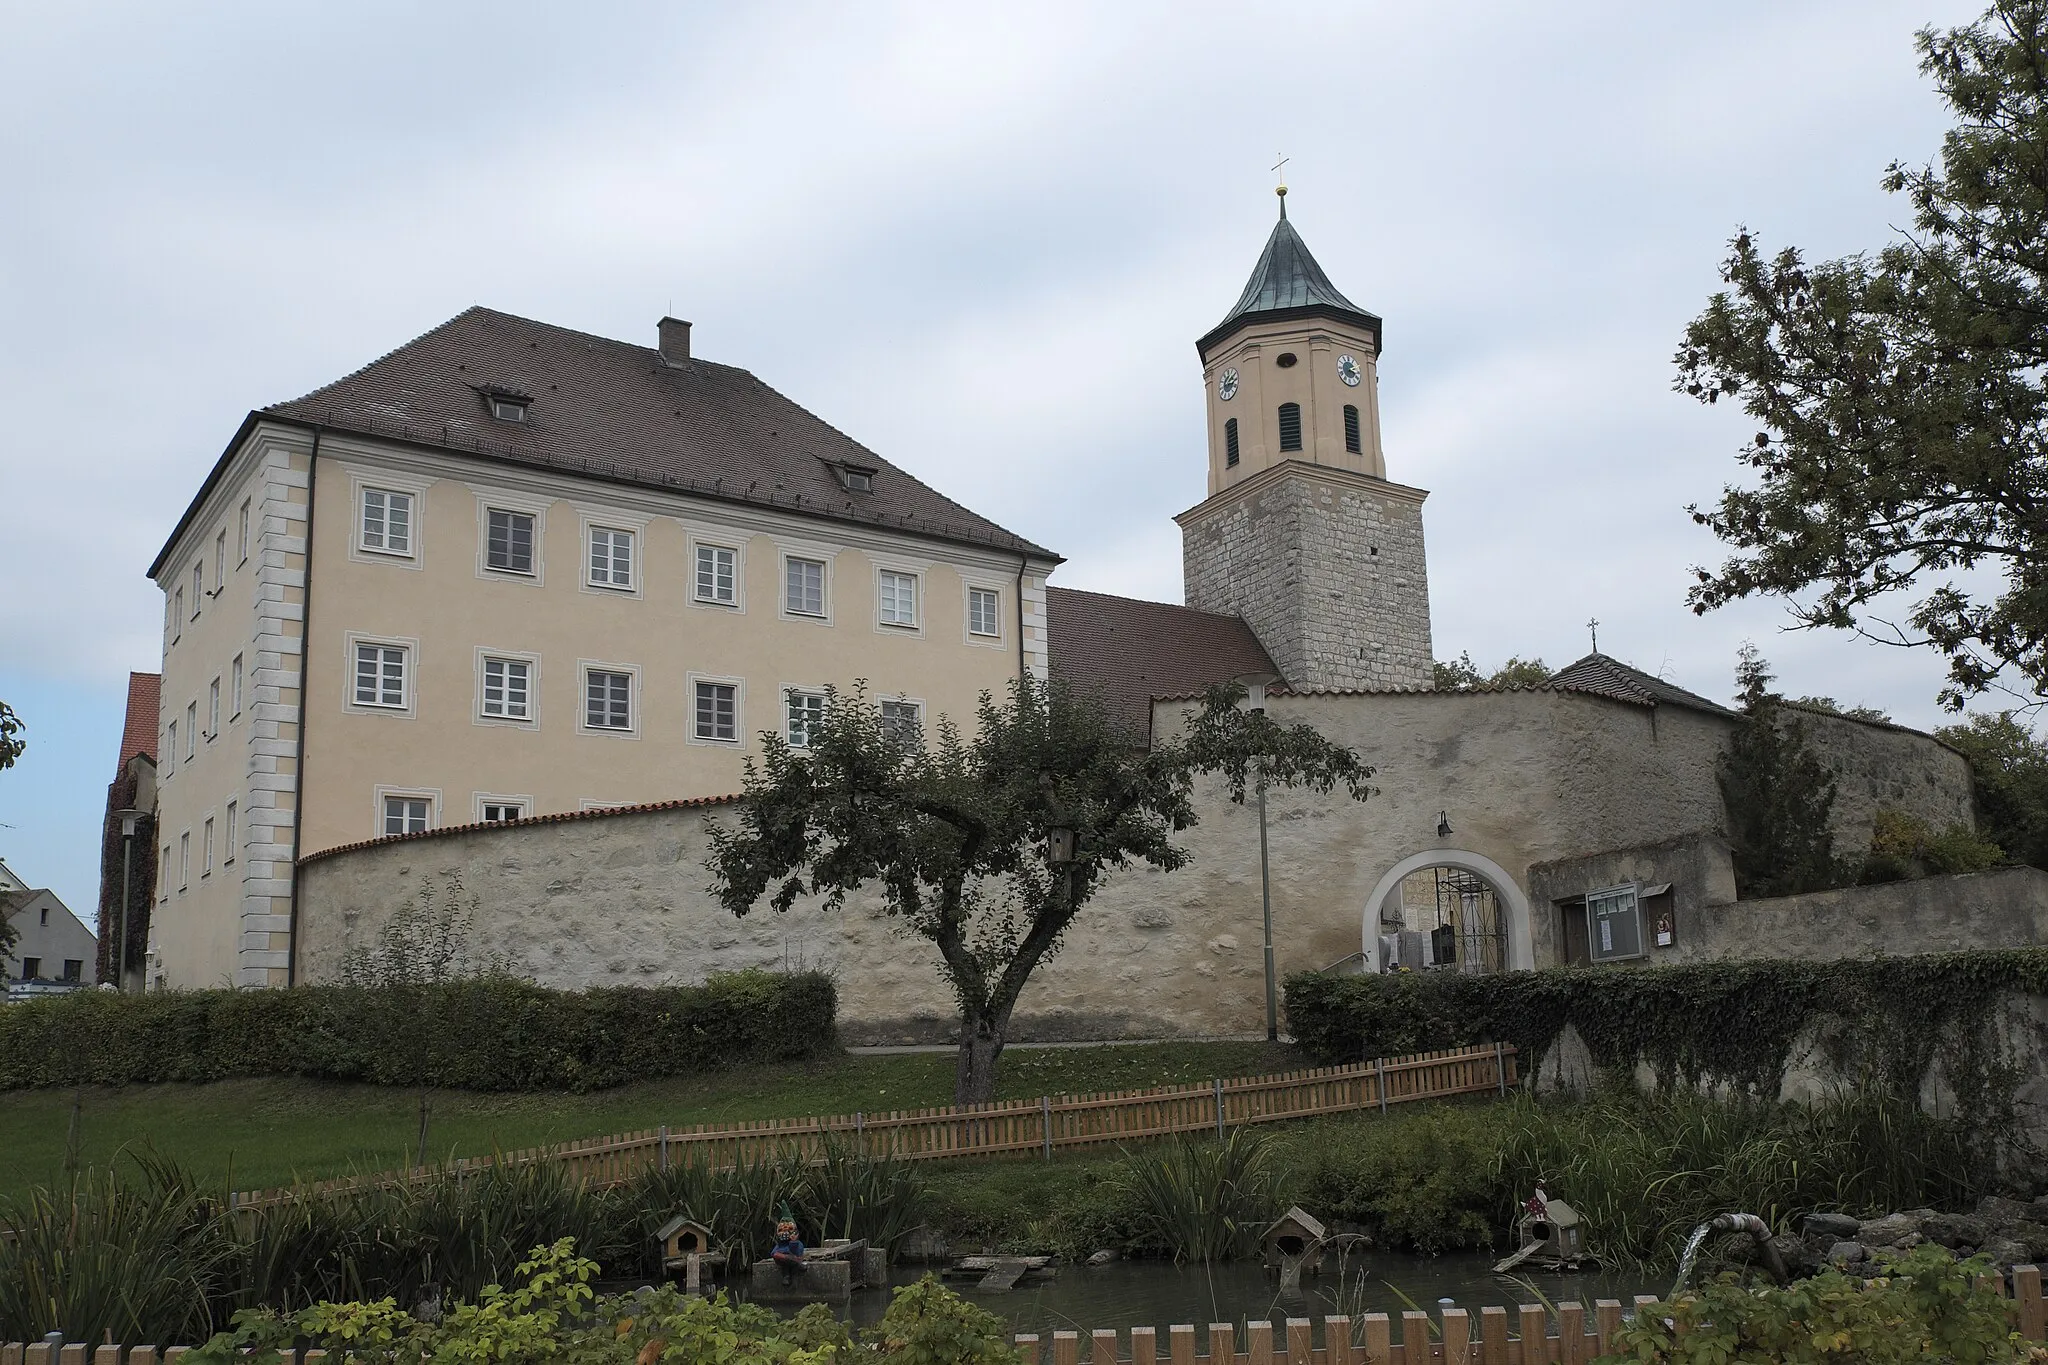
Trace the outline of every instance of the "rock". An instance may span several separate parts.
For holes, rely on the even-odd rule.
[[[2029,1205],[1997,1196],[1988,1196],[1981,1200],[1975,1213],[1993,1233],[2004,1233],[2018,1223],[2029,1220],[2032,1211]]]
[[[2011,1238],[1995,1237],[1979,1247],[1980,1253],[1990,1256],[1995,1263],[2002,1267],[2028,1263],[2031,1259],[2024,1243]]]
[[[1921,1233],[1926,1239],[1953,1250],[1981,1246],[1989,1235],[1989,1229],[1982,1220],[1968,1215],[1938,1214],[1923,1221]]]
[[[1857,1240],[1869,1247],[1903,1248],[1918,1244],[1921,1239],[1922,1219],[1914,1213],[1894,1213],[1862,1224],[1857,1233]]]
[[[2028,1220],[2048,1224],[2048,1195],[2044,1195],[2033,1200],[2029,1207]]]
[[[1846,1267],[1869,1259],[1868,1249],[1859,1242],[1845,1240],[1834,1243],[1828,1252],[1827,1259],[1830,1264],[1840,1267]]]
[[[1780,1263],[1789,1278],[1798,1279],[1811,1275],[1820,1268],[1821,1257],[1811,1250],[1800,1238],[1789,1235],[1779,1235],[1771,1239],[1771,1245],[1777,1252]],[[1755,1263],[1769,1264],[1754,1247],[1751,1256]]]
[[[1115,1250],[1103,1249],[1095,1252],[1088,1257],[1085,1264],[1089,1266],[1100,1266],[1112,1263],[1119,1259],[1119,1254]]]
[[[2048,1260],[2048,1225],[2029,1220],[2023,1220],[2013,1224],[2008,1236],[2026,1246],[2030,1260],[2037,1262]]]
[[[1836,1240],[1853,1239],[1862,1225],[1861,1220],[1845,1214],[1819,1212],[1806,1215],[1801,1224],[1803,1234],[1809,1237],[1824,1234],[1828,1235],[1831,1243]]]

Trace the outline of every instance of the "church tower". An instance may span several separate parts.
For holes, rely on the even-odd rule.
[[[1283,185],[1277,223],[1238,303],[1197,345],[1204,371],[1209,439],[1208,498],[1176,519],[1183,530],[1185,602],[1191,607],[1237,615],[1247,622],[1288,682],[1298,689],[1431,687],[1433,671],[1421,508],[1426,492],[1386,480],[1376,388],[1383,322],[1339,294],[1287,218]]]

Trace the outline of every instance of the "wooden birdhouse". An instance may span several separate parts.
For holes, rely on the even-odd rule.
[[[1298,1207],[1293,1207],[1263,1232],[1261,1239],[1264,1267],[1271,1269],[1283,1269],[1291,1263],[1298,1263],[1301,1270],[1313,1270],[1319,1268],[1324,1242],[1327,1235],[1324,1225]]]
[[[1546,1196],[1539,1190],[1537,1196],[1527,1204],[1515,1227],[1522,1243],[1515,1253],[1496,1265],[1496,1272],[1503,1273],[1525,1264],[1550,1269],[1579,1269],[1587,1260],[1581,1216],[1564,1201]]]
[[[663,1224],[656,1234],[664,1265],[672,1268],[683,1264],[692,1253],[709,1262],[715,1254],[715,1242],[709,1228],[679,1213]]]

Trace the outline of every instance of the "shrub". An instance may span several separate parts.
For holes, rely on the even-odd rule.
[[[82,992],[0,1006],[0,1089],[61,1085],[212,1081],[239,1077],[282,1076],[493,1091],[599,1089],[633,1080],[824,1055],[835,1045],[836,989],[822,973],[778,974],[755,971],[714,977],[701,986],[557,991],[502,976],[371,986],[317,986],[278,991],[159,992],[142,995]]]
[[[1119,1179],[1138,1209],[1138,1232],[1167,1247],[1176,1260],[1207,1262],[1231,1259],[1248,1251],[1274,1214],[1270,1138],[1249,1128],[1238,1127],[1223,1141],[1182,1137],[1137,1149],[1125,1154]]]

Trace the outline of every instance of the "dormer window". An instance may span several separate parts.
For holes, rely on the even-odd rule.
[[[833,469],[845,489],[850,492],[870,492],[873,488],[873,479],[876,472],[876,468],[834,463]]]
[[[493,417],[503,421],[523,423],[527,420],[529,401],[525,399],[499,395],[494,395],[489,399]]]

